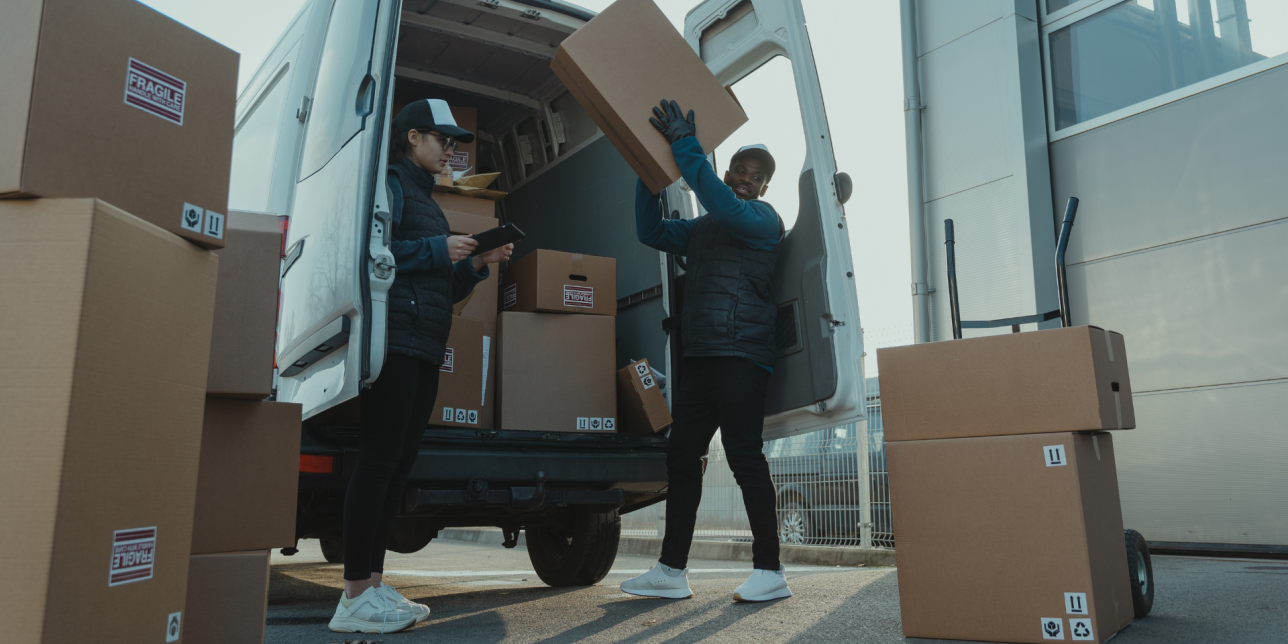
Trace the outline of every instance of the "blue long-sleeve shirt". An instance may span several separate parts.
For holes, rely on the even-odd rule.
[[[459,302],[470,295],[475,285],[489,276],[490,270],[486,265],[481,271],[475,271],[469,257],[452,264],[450,260],[445,236],[419,238],[415,240],[391,240],[390,247],[398,272],[405,273],[424,271],[439,271],[450,270],[453,290],[453,302]],[[392,197],[391,213],[394,231],[400,226],[403,209],[403,193],[400,183],[395,175],[389,173],[387,181]]]
[[[660,195],[653,195],[641,181],[637,181],[636,209],[638,238],[643,243],[660,251],[677,255],[687,255],[688,239],[693,226],[701,217],[710,217],[748,248],[759,250],[774,250],[780,241],[779,216],[771,205],[761,200],[741,200],[717,175],[707,161],[706,155],[696,137],[687,137],[672,144],[672,152],[683,177],[708,213],[694,220],[668,220],[662,218]]]
[[[687,137],[671,144],[673,155],[684,179],[708,213],[693,220],[663,220],[659,195],[653,195],[641,180],[637,180],[636,210],[638,239],[643,243],[660,251],[677,255],[687,255],[689,237],[695,222],[709,216],[728,231],[730,235],[749,248],[759,250],[774,250],[781,240],[780,218],[771,204],[758,200],[742,200],[716,175],[696,137]],[[773,374],[773,366],[756,363],[761,367]]]

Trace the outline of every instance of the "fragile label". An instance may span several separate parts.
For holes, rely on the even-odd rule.
[[[202,233],[202,228],[204,209],[191,204],[185,203],[182,210],[180,224],[182,228],[198,234]]]
[[[478,424],[478,417],[479,413],[478,410],[468,410],[467,415],[467,423],[473,425]]]
[[[1089,615],[1089,610],[1087,604],[1086,593],[1064,593],[1065,600],[1066,612],[1071,615]]]
[[[469,156],[468,152],[454,152],[449,162],[449,166],[454,170],[459,171],[465,171],[469,169]]]
[[[603,430],[608,431],[615,431],[615,418],[604,418],[602,426]]]
[[[641,379],[644,389],[652,388],[656,384],[653,376],[650,374],[642,377]]]
[[[454,372],[454,350],[451,348],[446,348],[442,364],[439,371],[448,372]]]
[[[1069,619],[1069,627],[1072,641],[1096,641],[1093,633],[1092,624],[1089,618]]]
[[[564,296],[563,300],[564,306],[588,308],[593,308],[594,304],[593,299],[593,287],[588,287],[569,285],[564,285]]]
[[[589,430],[602,430],[602,418],[589,418]]]
[[[167,617],[166,636],[165,642],[175,642],[179,641],[181,630],[181,612],[172,613]]]
[[[130,57],[127,69],[127,78],[124,99],[125,103],[182,127],[187,83]]]
[[[224,234],[224,215],[207,209],[205,216],[204,234],[218,239],[222,239]]]
[[[1044,640],[1065,640],[1062,618],[1041,618],[1042,635]]]
[[[1046,466],[1049,467],[1062,466],[1067,465],[1067,462],[1064,445],[1054,445],[1043,447]]]
[[[507,309],[516,304],[517,300],[517,284],[512,284],[507,286],[503,294],[503,309]]]
[[[113,544],[109,580],[109,587],[146,580],[152,578],[156,545],[157,527],[120,530],[113,532]]]

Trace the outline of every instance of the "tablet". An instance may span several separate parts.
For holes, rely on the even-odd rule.
[[[479,245],[471,252],[471,256],[476,256],[508,244],[520,241],[526,236],[515,224],[505,224],[507,225],[495,228],[471,236]]]

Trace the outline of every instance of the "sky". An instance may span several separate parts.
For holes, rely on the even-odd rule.
[[[827,114],[838,169],[854,179],[854,192],[845,209],[866,350],[865,375],[876,376],[876,348],[912,343],[912,313],[908,213],[902,98],[899,4],[893,0],[802,0]],[[728,159],[731,152],[748,143],[765,143],[774,154],[779,170],[765,199],[775,206],[789,226],[795,219],[797,204],[795,180],[804,162],[805,152],[791,66],[785,59],[775,59],[733,87],[751,119],[716,151],[718,164]],[[280,34],[304,4],[304,0],[140,0],[241,54],[239,89],[251,77]],[[678,28],[698,0],[654,0]],[[578,5],[597,12],[611,4],[611,0],[573,0]]]

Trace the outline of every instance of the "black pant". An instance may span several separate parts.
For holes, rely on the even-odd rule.
[[[361,431],[357,462],[347,490],[343,520],[344,579],[354,581],[369,579],[372,573],[382,573],[385,553],[397,515],[403,502],[405,482],[418,453],[418,447],[433,409],[439,382],[439,368],[431,363],[403,355],[388,353],[380,375],[371,387],[361,392]]]
[[[672,568],[686,568],[702,491],[701,458],[705,453],[715,432],[719,427],[726,457],[742,493],[753,536],[753,564],[756,569],[779,570],[779,558],[775,490],[763,449],[762,429],[768,371],[746,359],[731,357],[685,358],[673,403],[673,423],[667,457],[669,480],[666,513],[666,527],[660,562]]]

